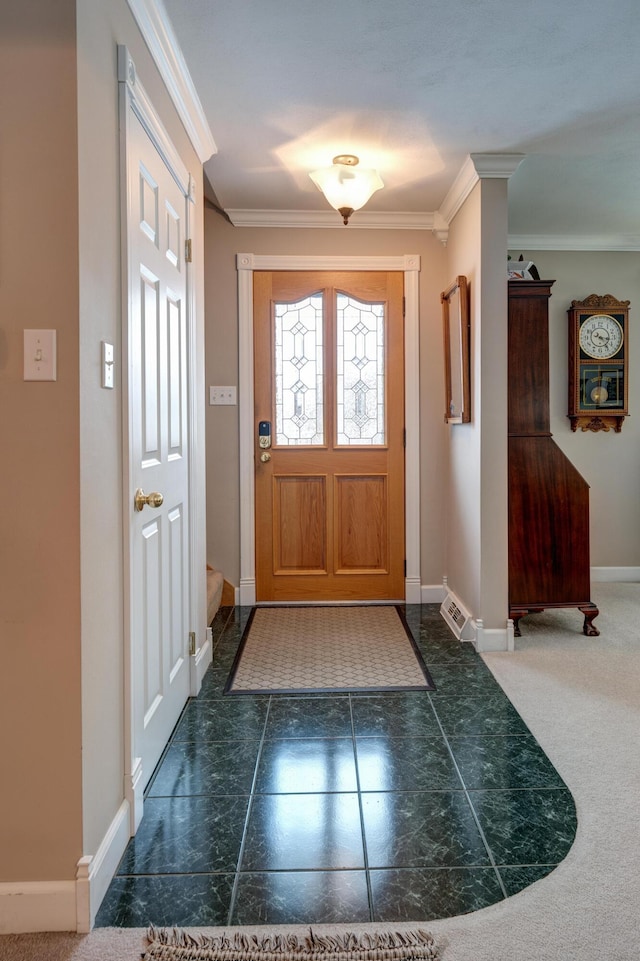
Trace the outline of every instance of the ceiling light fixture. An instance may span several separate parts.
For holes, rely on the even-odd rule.
[[[333,166],[317,170],[308,175],[325,196],[330,205],[342,215],[344,225],[348,224],[349,218],[353,212],[364,206],[373,193],[385,185],[375,169],[357,168],[360,159],[356,156],[344,154],[333,157]]]

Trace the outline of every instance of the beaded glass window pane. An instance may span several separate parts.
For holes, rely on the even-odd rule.
[[[385,305],[381,303],[364,303],[344,294],[337,294],[337,374],[336,379],[337,445],[383,445],[385,441]]]
[[[280,446],[311,445],[324,445],[323,382],[323,299],[321,294],[315,294],[293,304],[275,303],[275,346],[276,444]]]

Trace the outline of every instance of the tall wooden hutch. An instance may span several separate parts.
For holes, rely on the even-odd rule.
[[[549,351],[548,306],[553,281],[509,280],[508,375],[509,547],[509,615],[513,622],[516,636],[520,636],[519,621],[524,615],[550,608],[577,607],[584,615],[583,634],[599,635],[593,621],[600,611],[590,600],[589,489],[587,483],[556,444],[550,431],[549,394]]]

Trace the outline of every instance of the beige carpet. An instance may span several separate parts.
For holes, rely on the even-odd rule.
[[[434,935],[444,961],[637,961],[640,901],[640,820],[638,812],[640,793],[640,584],[594,584],[592,598],[599,607],[600,637],[588,638],[580,633],[581,619],[576,611],[549,612],[524,619],[514,653],[487,654],[484,658],[571,789],[578,808],[577,838],[567,858],[555,871],[510,899],[469,915],[425,923],[395,924],[396,931],[425,926]],[[60,934],[0,936],[0,957],[5,961],[137,961],[147,945],[142,929],[99,929],[86,936]],[[318,932],[389,930],[389,925],[316,926]],[[303,937],[308,928],[291,925],[289,931]],[[269,933],[272,929],[255,927],[254,934]],[[229,929],[208,929],[213,936]]]
[[[282,693],[316,691],[435,689],[433,683],[402,615],[395,606],[258,607],[251,614],[225,693]]]

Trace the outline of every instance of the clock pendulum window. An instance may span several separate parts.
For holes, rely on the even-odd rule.
[[[620,301],[608,294],[603,296],[593,294],[583,301],[573,301],[568,313],[569,325],[569,417],[572,430],[609,431],[621,432],[624,419],[628,414],[628,327],[629,301]]]

